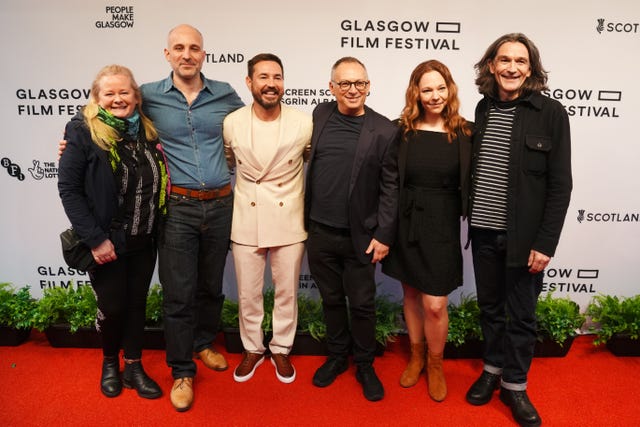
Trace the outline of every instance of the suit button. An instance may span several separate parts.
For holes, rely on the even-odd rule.
[[[255,205],[255,202],[251,202],[250,205],[253,207],[255,207],[256,203]]]
[[[287,162],[290,164],[294,163],[293,162],[293,160],[291,159]]]
[[[281,187],[282,185],[282,183],[278,183],[278,187]]]
[[[256,183],[258,185],[262,182],[259,180],[257,180]]]
[[[279,205],[281,207],[284,205],[283,202],[280,202]]]
[[[242,164],[242,161],[241,160],[237,160],[238,164]]]

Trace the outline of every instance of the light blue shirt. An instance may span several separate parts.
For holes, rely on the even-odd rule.
[[[204,86],[194,101],[189,106],[184,95],[173,85],[172,73],[167,79],[141,85],[143,111],[153,122],[158,132],[167,161],[172,185],[193,189],[207,189],[218,188],[230,183],[230,177],[223,150],[222,129],[223,120],[227,114],[245,105],[236,92],[228,83],[207,79],[201,74]]]

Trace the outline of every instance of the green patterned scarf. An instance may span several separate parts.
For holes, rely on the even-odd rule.
[[[103,108],[99,107],[97,116],[102,122],[116,130],[121,134],[126,134],[132,139],[136,139],[138,134],[140,122],[140,117],[138,112],[136,109],[133,115],[126,119],[121,119],[115,116],[111,113]],[[114,173],[121,160],[117,150],[117,141],[111,141],[109,149],[109,158],[112,169]]]
[[[101,107],[99,107],[98,112],[98,117],[102,122],[115,129],[120,133],[124,133],[127,128],[127,122],[124,120],[114,116],[114,115]]]

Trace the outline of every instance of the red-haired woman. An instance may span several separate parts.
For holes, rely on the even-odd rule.
[[[400,146],[398,164],[400,181],[399,228],[396,242],[383,264],[383,272],[401,281],[404,293],[404,314],[411,346],[411,356],[407,367],[401,376],[400,383],[403,387],[410,387],[416,384],[425,365],[425,338],[428,350],[427,361],[427,375],[429,395],[436,401],[443,401],[448,391],[441,363],[448,331],[448,294],[463,283],[462,257],[460,243],[460,218],[465,216],[468,193],[468,179],[470,164],[472,125],[459,114],[459,102],[456,85],[448,68],[437,60],[420,63],[412,72],[406,94],[406,103],[398,122],[403,136]]]

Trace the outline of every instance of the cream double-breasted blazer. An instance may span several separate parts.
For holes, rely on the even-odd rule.
[[[231,239],[235,243],[265,248],[288,245],[306,240],[307,236],[304,226],[304,159],[309,150],[312,131],[312,121],[311,116],[282,104],[280,118],[279,137],[268,161],[262,164],[254,153],[253,146],[262,142],[253,140],[252,129],[252,120],[257,120],[252,113],[252,105],[248,105],[229,114],[223,122],[223,134],[225,154],[231,168],[235,167],[236,173]]]

